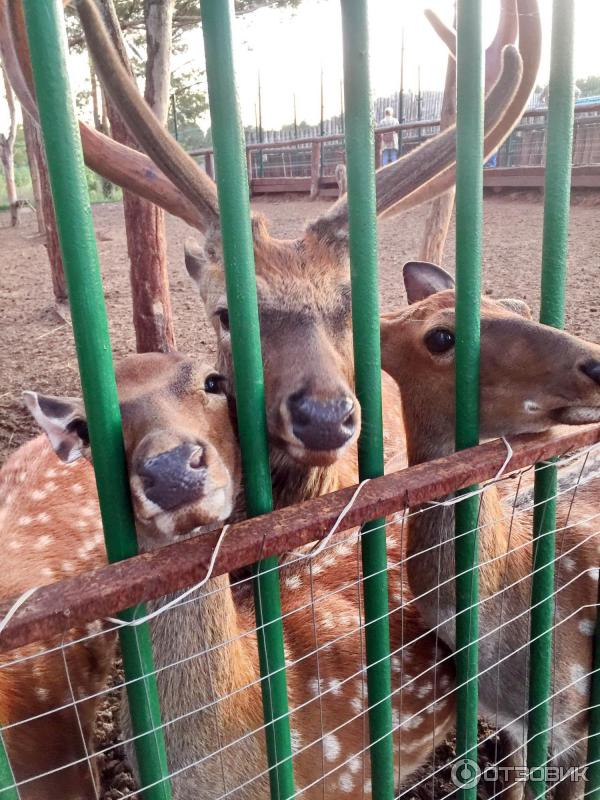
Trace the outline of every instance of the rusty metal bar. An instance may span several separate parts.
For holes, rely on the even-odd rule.
[[[205,574],[218,534],[206,534],[88,572],[82,575],[40,588],[14,616],[0,635],[0,652],[5,652],[37,640],[48,639],[74,626],[115,614],[118,610],[183,589],[202,579]],[[341,530],[352,528],[367,519],[380,517],[440,497],[467,486],[492,479],[504,462],[507,450],[502,442],[494,441],[372,480],[364,487],[344,519]],[[260,558],[279,555],[325,536],[353,495],[356,487],[349,487],[342,490],[233,525],[216,562],[213,573],[217,576],[255,562]],[[520,436],[510,442],[514,452],[509,468],[517,471],[540,461],[600,442],[600,424],[542,436]],[[15,597],[0,602],[0,619],[12,607]]]

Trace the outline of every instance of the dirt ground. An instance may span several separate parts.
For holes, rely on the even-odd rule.
[[[38,431],[24,410],[20,395],[25,388],[51,393],[78,394],[78,373],[70,326],[55,313],[45,249],[36,233],[34,216],[24,214],[20,228],[8,229],[8,215],[0,215],[0,343],[2,383],[0,387],[0,466],[12,450]],[[539,198],[492,196],[485,201],[484,291],[495,296],[509,296],[524,299],[538,312],[543,208]],[[597,195],[571,207],[567,326],[570,331],[600,343],[600,245],[598,238],[600,208]],[[118,357],[134,350],[130,308],[131,300],[122,209],[119,204],[95,206],[94,213],[114,355]],[[193,233],[183,222],[168,218],[168,243],[171,287],[178,348],[211,359],[215,346],[200,303],[183,267],[183,241]],[[402,264],[418,254],[425,210],[418,209],[402,217],[385,220],[379,225],[382,310],[391,310],[406,303],[401,276]],[[294,237],[300,233],[305,222],[312,219],[326,208],[326,203],[281,199],[256,201],[252,205],[271,220],[274,235]],[[115,800],[132,790],[131,776],[122,763],[122,754],[118,747],[104,758],[103,800]],[[99,718],[98,732],[101,746],[108,746],[118,737],[113,713],[119,699],[114,692]],[[434,788],[424,783],[414,796],[424,800],[445,794],[449,776],[442,772]],[[447,242],[445,267],[454,271],[454,226]],[[437,765],[452,757],[451,743],[437,753]],[[481,753],[484,762],[490,754]]]
[[[20,393],[27,388],[52,393],[78,393],[78,375],[71,330],[53,310],[53,300],[44,246],[36,235],[34,216],[23,214],[23,224],[16,230],[7,229],[8,217],[0,214],[0,344],[2,384],[0,388],[0,465],[10,451],[29,438],[36,429],[34,423],[24,412]],[[484,291],[524,299],[538,310],[543,208],[539,201],[493,197],[485,201]],[[572,332],[600,342],[600,243],[598,236],[600,205],[574,205],[571,211],[567,327]],[[113,347],[116,358],[134,349],[130,307],[131,302],[122,211],[119,204],[95,206],[94,213]],[[181,221],[168,218],[170,276],[178,349],[211,358],[214,351],[211,329],[207,327],[200,301],[183,267],[183,241],[194,233]],[[401,274],[402,263],[418,254],[425,210],[418,209],[403,216],[386,220],[380,224],[381,307],[387,311],[405,303]],[[306,223],[327,207],[325,202],[259,200],[252,205],[271,220],[274,235],[296,237]],[[452,226],[446,249],[445,267],[454,270],[454,230]]]

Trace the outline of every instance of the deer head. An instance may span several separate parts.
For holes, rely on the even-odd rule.
[[[189,532],[194,528],[225,519],[230,515],[239,487],[240,475],[236,439],[231,423],[224,378],[209,367],[176,353],[160,354],[131,355],[119,363],[116,373],[131,491],[136,518],[143,532],[156,538]],[[90,458],[88,429],[83,402],[78,399],[43,395],[33,392],[25,392],[25,401],[29,410],[46,433],[56,453],[63,461],[70,462],[82,457]]]
[[[481,310],[480,426],[482,438],[545,431],[557,424],[576,425],[600,421],[600,346],[582,340],[565,332],[533,321],[528,306],[520,300],[494,300],[483,296]],[[381,317],[382,365],[399,384],[411,432],[416,428],[414,416],[420,421],[420,427],[445,442],[452,442],[455,411],[455,378],[454,355],[455,329],[455,299],[453,278],[438,266],[424,262],[410,262],[404,266],[404,280],[410,307]]]
[[[352,388],[353,377],[348,259],[348,206],[344,195],[294,241],[271,238],[264,218],[253,218],[254,247],[265,365],[266,402],[270,436],[280,457],[295,464],[315,466],[330,464],[352,445],[359,433],[359,407]],[[231,364],[221,250],[218,231],[219,213],[215,184],[157,122],[122,66],[92,0],[79,0],[77,5],[89,47],[104,87],[148,158],[142,162],[139,152],[124,159],[124,150],[82,127],[82,139],[87,161],[96,170],[130,190],[148,198],[192,224],[206,236],[202,245],[189,246],[185,257],[188,270],[196,282],[219,339],[219,368],[230,375]],[[540,55],[540,23],[536,0],[503,0],[499,31],[487,55],[496,80],[486,100],[486,157],[497,149],[520,118],[535,83]],[[377,172],[377,211],[380,216],[408,208],[442,193],[455,183],[455,128],[450,128],[399,160]],[[17,3],[0,0],[0,11],[6,22],[0,41],[20,85],[28,86],[26,43]],[[507,43],[513,40],[518,16],[519,50]],[[452,32],[444,29],[446,39],[452,38]]]

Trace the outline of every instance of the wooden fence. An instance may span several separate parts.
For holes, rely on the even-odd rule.
[[[344,136],[341,132],[333,134],[265,143],[249,143],[246,147],[251,195],[277,193],[308,193],[312,197],[337,197],[338,189],[334,173],[336,165],[345,162]],[[518,126],[497,153],[495,166],[484,170],[484,187],[513,188],[542,187],[545,169],[544,160],[547,118],[547,107],[529,109]],[[600,103],[575,106],[572,187],[600,188]],[[401,153],[406,153],[439,131],[439,119],[414,120],[386,130],[398,132]],[[213,149],[203,149],[190,152],[202,162],[208,174],[214,177]],[[381,166],[382,129],[377,129],[375,136],[375,162],[377,167]]]

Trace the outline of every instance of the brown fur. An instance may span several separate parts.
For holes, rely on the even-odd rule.
[[[585,364],[600,363],[600,347],[514,314],[515,302],[483,299],[481,315],[481,434],[484,438],[547,430],[557,422],[571,423],[600,421],[600,386],[581,370]],[[488,488],[481,497],[479,551],[480,597],[484,600],[504,588],[502,594],[480,606],[480,634],[492,631],[503,622],[502,634],[484,637],[480,646],[480,670],[505,659],[497,668],[483,673],[480,682],[480,704],[491,722],[505,726],[511,750],[521,745],[526,718],[512,723],[527,707],[527,659],[528,619],[525,613],[530,606],[532,557],[532,513],[513,513],[495,485]],[[578,489],[572,510],[572,492],[559,501],[556,579],[557,621],[565,620],[555,631],[553,691],[560,692],[554,700],[550,749],[559,766],[582,764],[584,759],[589,679],[577,680],[591,670],[592,657],[593,609],[597,600],[598,526],[581,521],[597,512],[600,488],[597,481]],[[409,463],[415,464],[453,451],[454,423],[454,353],[432,354],[424,344],[427,333],[437,328],[454,331],[454,295],[451,290],[433,294],[405,310],[385,316],[382,322],[382,362],[401,387],[408,438]],[[454,508],[435,507],[411,516],[408,526],[408,578],[425,621],[437,629],[446,643],[454,647],[454,624],[450,621],[454,607]],[[559,790],[565,797],[582,790],[582,786],[565,780]],[[431,600],[439,597],[439,610]],[[518,751],[513,760],[523,759]]]

